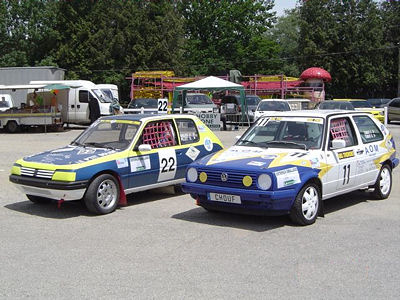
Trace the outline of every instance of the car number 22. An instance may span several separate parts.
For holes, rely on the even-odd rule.
[[[176,154],[174,149],[164,149],[166,150],[161,150],[158,152],[159,158],[159,167],[160,165],[158,180],[159,182],[162,181],[174,179],[175,177],[177,167],[177,163]]]

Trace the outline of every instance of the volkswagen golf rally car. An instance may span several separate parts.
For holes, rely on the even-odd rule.
[[[186,167],[193,161],[223,148],[220,141],[209,128],[204,125],[197,117],[189,115],[166,115],[162,116],[148,115],[121,115],[104,117],[94,123],[71,143],[66,147],[37,154],[20,159],[13,165],[9,179],[19,187],[32,202],[46,202],[52,199],[62,201],[82,199],[90,211],[97,214],[106,214],[115,210],[120,200],[125,198],[125,194],[171,185],[181,184],[184,180]]]
[[[375,196],[380,199],[388,198],[392,183],[392,169],[398,165],[399,161],[396,157],[395,144],[392,136],[384,125],[374,119],[371,114],[359,112],[337,111],[297,111],[276,113],[273,117],[261,117],[242,136],[234,146],[207,156],[189,165],[186,175],[186,182],[182,186],[184,192],[189,193],[195,199],[197,204],[209,210],[217,210],[258,214],[288,214],[295,223],[306,225],[314,223],[321,209],[321,201],[339,195],[360,189],[373,189]]]

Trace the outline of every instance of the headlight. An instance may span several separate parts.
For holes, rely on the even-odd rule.
[[[258,181],[257,179],[258,186],[260,189],[265,190],[269,189],[271,186],[272,181],[270,176],[267,174],[262,174],[258,176]]]
[[[187,174],[187,180],[190,182],[196,182],[198,178],[198,173],[196,169],[192,167],[188,169]]]

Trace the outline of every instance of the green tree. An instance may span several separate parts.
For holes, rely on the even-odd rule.
[[[388,74],[384,67],[385,56],[383,51],[384,47],[383,24],[377,4],[371,0],[352,0],[346,1],[323,0],[319,1],[306,1],[300,8],[300,19],[299,62],[302,69],[314,66],[323,67],[332,74],[332,83],[328,90],[333,97],[371,97],[378,94],[383,90],[384,80]]]
[[[193,1],[182,1],[179,7],[185,22],[185,49],[184,57],[187,64],[186,74],[214,74],[225,73],[230,69],[239,69],[243,74],[253,72],[257,70],[269,71],[274,69],[274,62],[271,58],[277,55],[277,47],[264,34],[272,25],[274,18],[274,13],[270,11],[273,7],[273,0],[236,0],[206,1],[197,0]]]
[[[387,92],[386,97],[400,97],[400,69],[399,71],[400,65],[400,1],[384,1],[381,6],[381,10],[384,27],[384,38],[386,42],[387,49],[385,51],[385,67],[388,71],[388,76],[385,81],[386,86],[384,87]]]
[[[296,9],[286,10],[284,15],[278,18],[276,23],[269,33],[268,33],[271,37],[279,46],[279,67],[278,72],[284,74],[288,76],[299,76],[301,72],[299,69],[298,64],[296,58],[298,54],[298,44],[300,27],[299,20],[299,8],[294,8]]]

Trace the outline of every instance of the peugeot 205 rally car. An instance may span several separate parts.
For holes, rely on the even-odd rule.
[[[104,117],[95,122],[69,145],[63,148],[48,151],[20,159],[13,165],[9,179],[19,187],[32,202],[46,202],[52,199],[62,201],[82,199],[89,210],[97,214],[106,214],[115,210],[120,200],[125,198],[125,194],[171,185],[181,184],[184,180],[186,167],[193,161],[206,155],[219,150],[223,147],[220,141],[211,130],[202,123],[197,117],[189,115],[121,115]]]
[[[189,165],[186,175],[186,182],[182,186],[184,192],[189,193],[195,199],[197,204],[209,210],[217,210],[258,214],[288,214],[295,223],[306,225],[314,223],[322,206],[320,201],[359,189],[372,189],[377,198],[382,199],[389,197],[392,183],[392,169],[398,165],[399,161],[396,157],[395,144],[392,136],[384,125],[375,120],[372,115],[364,112],[333,111],[297,111],[276,113],[273,117],[261,117],[242,136],[234,146],[207,156]]]

